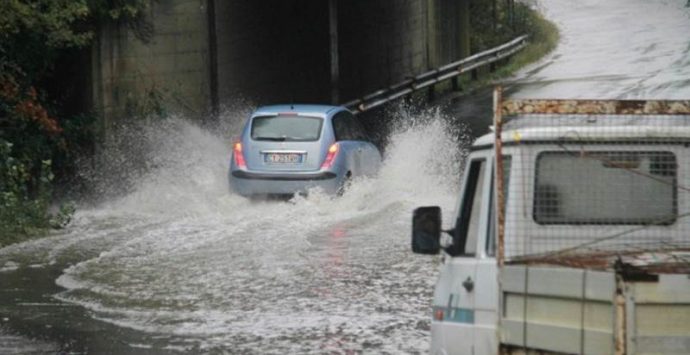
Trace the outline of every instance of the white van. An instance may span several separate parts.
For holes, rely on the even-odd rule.
[[[451,238],[441,239],[441,210],[437,207],[421,207],[414,211],[412,249],[417,254],[444,254],[431,311],[431,354],[690,354],[690,139],[690,101],[515,100],[503,102],[497,101],[496,133],[477,138],[466,161],[453,229],[446,232]],[[497,210],[499,195],[505,209]],[[512,119],[503,123],[502,115],[510,115]],[[500,170],[495,156],[503,157]]]

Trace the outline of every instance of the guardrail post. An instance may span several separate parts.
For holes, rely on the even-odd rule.
[[[435,89],[434,85],[430,85],[427,90],[427,95],[428,101],[432,101],[434,100],[436,95],[435,94]]]

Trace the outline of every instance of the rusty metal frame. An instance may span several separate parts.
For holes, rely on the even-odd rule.
[[[685,115],[690,114],[690,100],[587,100],[559,99],[512,99],[501,102],[501,111],[503,116],[510,116],[524,114],[590,114],[613,115]]]
[[[501,85],[494,88],[494,97],[493,101],[494,107],[494,126],[495,140],[494,145],[495,159],[495,192],[497,197],[495,207],[497,218],[497,261],[499,269],[503,267],[505,259],[505,211],[504,206],[505,202],[504,187],[504,170],[502,148],[502,142],[501,138],[503,121],[502,117],[503,113],[502,109],[503,105],[502,94],[503,91]]]

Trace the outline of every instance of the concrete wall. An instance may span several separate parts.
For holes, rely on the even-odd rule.
[[[107,121],[155,108],[160,103],[169,111],[177,111],[192,117],[206,117],[210,109],[213,81],[209,79],[215,69],[217,73],[217,93],[221,104],[231,104],[238,100],[255,103],[294,102],[321,103],[330,102],[331,92],[329,21],[329,0],[241,0],[215,1],[216,42],[210,42],[208,0],[167,0],[152,2],[150,17],[156,31],[150,43],[142,43],[126,27],[113,25],[103,28],[92,56],[93,100],[96,107],[102,110]],[[459,58],[457,0],[338,0],[337,5],[340,102],[347,101]],[[210,55],[215,43],[217,67],[212,68]]]
[[[92,61],[93,93],[94,105],[101,110],[107,119],[119,118],[155,108],[159,103],[170,111],[178,111],[188,115],[197,116],[204,115],[209,108],[209,70],[206,2],[198,0],[166,0],[152,3],[150,18],[154,24],[155,32],[149,43],[142,43],[127,27],[112,25],[102,28],[97,45],[93,49]]]
[[[339,1],[339,23],[341,70],[341,98],[347,101],[384,87],[392,85],[428,70],[456,60],[460,59],[459,12],[459,2],[455,0],[398,0],[393,3],[384,0]]]
[[[392,7],[390,1],[384,0],[339,1],[339,39],[341,98],[345,101],[400,81],[406,77],[423,71],[427,68],[426,37],[426,0],[398,0]]]
[[[241,98],[256,102],[330,102],[330,70],[328,0],[264,0],[260,1],[229,1],[217,2],[219,87],[221,102]],[[337,4],[338,22],[339,89],[342,102],[395,83],[434,67],[458,59],[458,47],[457,0],[338,0]]]

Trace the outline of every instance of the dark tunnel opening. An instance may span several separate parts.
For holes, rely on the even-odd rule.
[[[281,102],[331,103],[331,47],[329,10],[331,5],[336,7],[338,94],[339,102],[345,102],[400,81],[429,69],[430,64],[428,43],[429,9],[428,1],[416,0],[394,5],[385,0],[328,1],[324,0],[267,0],[258,2],[240,1],[216,2],[218,86],[221,101],[241,97],[257,104]],[[451,53],[443,54],[437,61],[445,62],[454,57]]]
[[[218,58],[219,96],[223,99],[247,99],[257,104],[264,104],[284,102],[299,103],[308,103],[329,102],[330,76],[328,1],[318,0],[271,0],[267,1],[225,1],[217,3]]]

